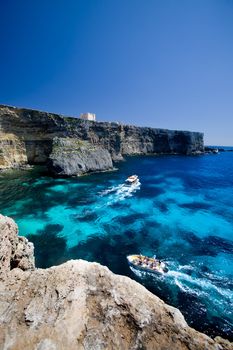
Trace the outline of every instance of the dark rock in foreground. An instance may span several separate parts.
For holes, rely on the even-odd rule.
[[[78,152],[72,154],[72,165],[68,165],[71,152],[63,152],[64,159],[63,172],[73,169],[71,173],[76,171],[75,161],[80,162],[82,173],[86,171],[106,170],[110,163],[108,152],[109,152],[113,161],[123,160],[123,156],[141,154],[182,154],[186,155],[195,154],[199,154],[204,151],[203,138],[203,134],[198,132],[180,131],[142,127],[105,122],[96,122],[67,117],[55,114],[26,109],[22,109],[5,106],[0,106],[0,169],[17,167],[27,164],[46,164],[49,159],[55,160],[51,154],[53,151],[54,139],[61,138],[60,147],[65,146],[64,138],[68,138],[70,143],[70,139],[74,139],[74,144],[83,142],[89,145],[89,150],[84,151],[82,155]],[[61,163],[61,156],[58,161]]]
[[[33,269],[31,245],[24,241],[24,247],[18,254],[18,259],[25,257],[28,262],[28,270],[24,272],[26,264],[13,266],[9,263],[12,258],[12,254],[21,238],[17,236],[17,227],[12,219],[0,215],[1,262],[0,291],[0,348],[11,350],[31,349],[44,350],[77,349],[100,350],[111,349],[180,350],[223,350],[232,349],[232,343],[219,337],[214,340],[188,326],[179,310],[166,304],[148,291],[141,285],[127,277],[115,275],[106,268],[96,263],[90,263],[82,260],[70,261],[59,266],[46,269]],[[28,247],[30,251],[24,254]]]

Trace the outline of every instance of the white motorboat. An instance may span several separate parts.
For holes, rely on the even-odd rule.
[[[131,176],[130,176],[124,181],[128,184],[133,184],[139,181],[139,179],[137,175],[133,175]]]

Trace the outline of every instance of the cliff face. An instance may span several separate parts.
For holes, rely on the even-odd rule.
[[[157,153],[174,154],[193,154],[203,152],[204,148],[203,141],[203,134],[197,132],[179,131],[122,125],[117,123],[99,122],[92,122],[58,115],[49,113],[25,109],[21,109],[4,106],[0,106],[0,168],[17,166],[23,164],[42,164],[46,163],[53,149],[53,138],[72,138],[78,140],[87,142],[95,147],[106,150],[110,153],[112,160],[118,160],[122,159],[124,155],[143,154]]]
[[[93,350],[118,349],[126,350],[130,349],[167,350],[220,350],[233,348],[231,343],[218,337],[214,341],[205,335],[198,332],[188,326],[179,310],[169,306],[152,294],[139,284],[126,277],[115,275],[106,268],[96,263],[90,263],[80,260],[68,262],[62,265],[44,270],[33,268],[31,251],[26,254],[29,263],[28,270],[18,264],[16,266],[9,264],[16,244],[20,239],[17,235],[17,228],[12,219],[1,216],[0,221],[1,253],[1,267],[4,272],[0,277],[0,348],[9,350],[34,349],[42,350],[83,349]],[[25,257],[24,249],[18,254],[18,258]],[[24,240],[24,248],[28,249],[28,242]]]
[[[48,167],[52,173],[59,175],[66,175],[70,176],[75,175],[81,175],[88,172],[92,172],[108,170],[113,168],[112,159],[110,154],[107,150],[102,147],[98,146],[94,146],[87,141],[81,141],[74,138],[54,138],[53,143],[52,152],[49,156]]]

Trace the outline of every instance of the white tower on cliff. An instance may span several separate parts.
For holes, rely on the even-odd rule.
[[[83,113],[80,115],[80,119],[92,121],[96,121],[96,115],[93,113]]]

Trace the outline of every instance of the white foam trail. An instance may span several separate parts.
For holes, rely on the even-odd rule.
[[[135,192],[139,190],[140,190],[141,183],[139,181],[134,184],[130,185],[125,184],[121,184],[117,186],[110,187],[110,188],[105,190],[100,193],[101,196],[105,196],[106,195],[111,194],[107,203],[107,205],[110,205],[119,201],[122,201],[126,199],[127,198],[132,197]]]
[[[194,270],[194,267],[190,265],[180,265],[178,268],[178,270]]]
[[[139,189],[140,189],[140,183],[139,183],[135,185],[125,186],[123,186],[118,189],[116,193],[116,198],[120,200],[124,200],[125,198],[130,197]]]
[[[95,210],[99,209],[103,209],[106,205],[109,206],[120,201],[122,201],[126,199],[127,198],[132,197],[135,192],[139,190],[140,190],[141,183],[138,180],[136,183],[129,185],[125,184],[125,183],[110,187],[98,193],[100,197],[105,197],[106,195],[108,199],[107,203],[101,203],[95,206]]]
[[[157,281],[160,280],[164,280],[165,276],[164,274],[159,274],[147,271],[144,271],[136,269],[131,266],[129,266],[129,267],[133,273],[135,273],[138,277],[143,278],[147,278],[149,276],[153,278],[153,279]]]
[[[186,281],[192,285],[202,289],[197,292],[201,292],[205,293],[211,289],[223,296],[230,299],[232,303],[233,302],[233,298],[232,291],[218,287],[206,279],[196,278],[184,273],[177,271],[168,271],[167,275],[170,277],[174,277],[174,281],[182,284],[183,287]],[[189,288],[190,289],[189,287],[185,285],[185,288]],[[178,287],[180,286],[176,283]]]
[[[144,276],[145,276],[145,272],[143,272],[139,270],[135,269],[131,266],[129,266],[129,267],[134,274],[141,278]]]
[[[222,288],[218,287],[206,279],[194,277],[182,272],[174,270],[169,270],[166,274],[162,275],[156,275],[152,273],[144,271],[139,271],[131,267],[130,267],[133,272],[139,277],[144,278],[148,276],[152,276],[156,280],[163,280],[169,284],[174,284],[181,290],[186,293],[187,293],[199,296],[209,297],[215,300],[216,294],[220,295],[221,297],[220,299],[222,304],[224,298],[229,304],[233,306],[233,294],[231,290],[226,288]],[[192,266],[186,265],[177,267],[179,271],[185,268],[194,269]],[[215,296],[211,294],[214,292]]]
[[[174,280],[175,283],[183,292],[199,296],[207,296],[208,294],[203,291],[197,290],[190,287],[189,287],[181,282],[181,281],[176,278]]]
[[[110,193],[116,192],[121,186],[123,186],[123,184],[121,185],[115,186],[113,186],[107,189],[100,192],[99,193],[101,197],[106,195]]]

